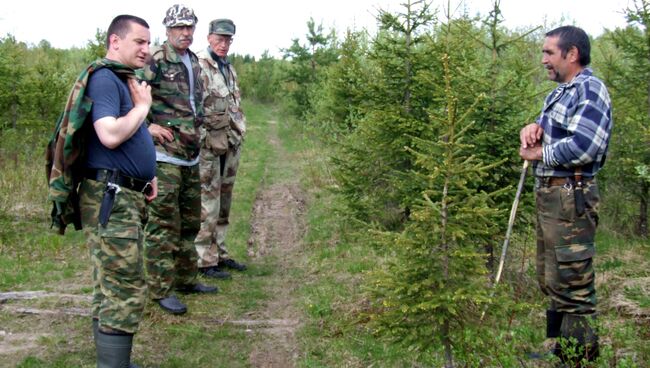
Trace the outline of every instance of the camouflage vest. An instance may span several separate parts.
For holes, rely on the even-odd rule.
[[[246,123],[241,106],[241,99],[237,75],[231,64],[224,65],[224,74],[220,71],[218,63],[210,54],[209,49],[199,51],[198,57],[202,72],[201,75],[204,91],[203,101],[205,118],[204,123],[207,129],[211,124],[215,130],[221,128],[222,123],[220,119],[224,112],[228,112],[228,123],[229,127],[237,132],[240,137],[244,136],[246,128]]]
[[[152,105],[148,117],[148,121],[153,124],[158,124],[172,129],[174,141],[162,143],[155,141],[155,147],[157,151],[184,160],[191,160],[197,157],[199,152],[199,127],[202,120],[202,87],[200,77],[200,69],[197,57],[194,53],[187,49],[192,65],[192,72],[194,79],[194,92],[190,90],[188,70],[178,54],[166,41],[162,46],[152,47],[152,57],[143,70],[143,79],[149,82],[152,88]],[[190,104],[190,95],[193,92],[194,96],[196,115]]]
[[[60,234],[64,234],[67,225],[73,223],[77,231],[81,229],[77,187],[82,178],[81,166],[85,163],[83,159],[85,150],[85,129],[84,124],[94,102],[84,94],[90,74],[99,69],[105,67],[110,69],[118,75],[124,75],[128,78],[134,78],[135,74],[133,69],[122,64],[106,59],[100,59],[91,63],[81,72],[73,86],[63,111],[56,123],[55,129],[46,149],[46,173],[49,185],[48,199],[54,203],[51,214],[52,220],[52,227],[56,227]]]

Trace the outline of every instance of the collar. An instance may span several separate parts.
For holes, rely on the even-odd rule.
[[[587,67],[585,67],[575,76],[574,77],[570,82],[563,84],[566,87],[572,87],[576,84],[581,82],[587,78],[593,75],[593,72],[591,68]]]
[[[227,58],[223,58],[219,57],[216,53],[215,54],[209,46],[207,49],[207,51],[208,53],[212,59],[212,60],[217,62],[221,65],[219,66],[226,66],[230,64]]]
[[[172,45],[167,41],[165,41],[162,46],[165,51],[165,57],[167,61],[175,63],[181,63],[182,61],[181,57]],[[190,58],[192,58],[192,53],[190,49],[189,48],[185,51],[189,54]]]
[[[135,73],[134,69],[130,67],[116,61],[107,58],[103,58],[95,61],[91,64],[96,70],[100,68],[107,68],[111,70],[119,76],[124,76],[128,78],[135,78]]]

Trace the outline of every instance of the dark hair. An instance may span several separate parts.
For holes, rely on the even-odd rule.
[[[129,31],[131,27],[131,23],[135,23],[149,29],[149,25],[145,20],[141,18],[136,16],[123,14],[124,15],[119,15],[114,18],[109,26],[108,31],[107,29],[106,48],[108,49],[110,45],[110,37],[113,33],[121,38],[124,38]]]
[[[545,34],[546,37],[551,37],[558,36],[558,46],[561,51],[562,57],[565,57],[568,51],[575,46],[579,53],[579,62],[581,66],[587,66],[590,62],[590,44],[589,37],[583,29],[573,26],[562,26],[550,31]]]

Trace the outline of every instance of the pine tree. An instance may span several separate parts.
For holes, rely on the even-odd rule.
[[[501,25],[504,21],[498,1],[494,1],[489,15],[482,19],[479,28],[466,19],[460,19],[450,22],[450,26],[441,28],[442,37],[447,38],[446,45],[452,45],[447,52],[464,61],[454,69],[456,88],[461,91],[459,105],[464,108],[471,104],[475,95],[484,94],[486,98],[482,99],[471,114],[471,119],[476,122],[471,131],[476,156],[486,163],[504,161],[504,165],[496,166],[476,188],[489,192],[509,188],[501,197],[495,199],[495,205],[504,210],[509,208],[513,197],[521,166],[518,154],[519,144],[518,132],[525,125],[533,121],[538,114],[542,96],[552,88],[552,83],[541,83],[536,80],[543,71],[539,63],[539,33],[537,28],[520,33],[507,31]],[[529,219],[533,209],[531,197],[527,197],[522,206],[520,220]],[[460,38],[470,39],[477,53],[455,51],[459,44],[468,43]],[[485,245],[491,265],[494,245],[492,241]],[[502,218],[498,223],[502,228],[506,227],[506,218]]]
[[[442,61],[444,73],[445,108],[431,113],[432,120],[438,123],[440,137],[436,140],[416,139],[418,149],[408,149],[415,159],[415,164],[420,170],[411,172],[412,180],[427,182],[427,188],[421,194],[421,201],[415,207],[409,222],[401,233],[381,233],[380,240],[390,251],[390,258],[375,272],[371,290],[378,312],[373,317],[379,331],[404,342],[412,349],[424,355],[441,352],[444,356],[445,366],[452,367],[455,353],[472,357],[468,353],[485,342],[486,335],[477,333],[469,345],[464,337],[469,331],[480,328],[478,321],[482,304],[489,299],[484,253],[481,245],[495,234],[496,228],[492,226],[498,212],[493,203],[493,198],[498,192],[477,191],[472,184],[485,179],[493,168],[500,163],[485,164],[474,154],[473,137],[469,133],[474,123],[468,119],[481,97],[475,99],[474,105],[464,111],[459,110],[459,97],[452,85],[449,56],[444,55]],[[465,362],[471,367],[479,361]]]
[[[380,223],[388,228],[399,228],[408,217],[410,204],[420,189],[420,183],[408,181],[403,175],[413,168],[413,157],[407,153],[404,147],[412,146],[412,137],[419,137],[427,132],[423,127],[429,123],[427,111],[433,101],[431,80],[422,75],[432,71],[432,51],[426,47],[428,28],[435,19],[428,2],[420,1],[406,1],[403,13],[393,14],[381,11],[378,18],[380,22],[380,31],[371,44],[368,56],[369,77],[363,96],[366,101],[355,111],[359,114],[348,123],[356,128],[349,135],[337,142],[338,150],[332,159],[336,169],[334,173],[340,185],[341,193],[345,198],[354,216],[364,221]]]
[[[310,91],[317,86],[321,78],[321,74],[326,67],[336,61],[338,56],[337,39],[335,31],[332,29],[328,35],[325,35],[321,23],[317,26],[312,18],[307,22],[308,30],[306,37],[308,41],[308,45],[302,45],[299,39],[293,39],[292,44],[288,49],[284,49],[284,59],[289,60],[289,63],[284,72],[285,87],[289,96],[290,107],[295,114],[300,117],[305,117],[307,113],[311,108],[311,102],[309,98]]]
[[[361,118],[363,107],[368,99],[366,87],[370,82],[371,77],[368,59],[368,47],[367,34],[363,32],[353,32],[349,29],[340,47],[340,56],[337,62],[328,67],[325,77],[319,88],[314,89],[310,98],[313,107],[309,115],[309,121],[318,128],[325,141],[335,145],[356,129],[356,122]]]
[[[628,201],[638,204],[638,211],[635,223],[635,232],[642,237],[648,237],[648,208],[650,200],[650,150],[648,146],[650,139],[650,130],[647,123],[650,113],[650,2],[646,0],[636,0],[633,8],[626,9],[625,13],[629,25],[625,28],[606,33],[603,37],[605,42],[612,42],[614,49],[600,48],[606,52],[603,58],[603,78],[610,91],[613,101],[616,134],[612,135],[609,155],[611,162],[606,165],[607,185],[613,188],[618,187],[616,193],[630,193],[634,197]],[[611,207],[615,210],[615,203]]]

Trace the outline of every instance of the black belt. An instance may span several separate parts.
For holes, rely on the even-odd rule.
[[[563,186],[566,184],[575,184],[575,178],[570,176],[568,177],[538,177],[539,183],[540,181],[541,186],[547,187],[558,186]],[[582,180],[583,183],[588,183],[592,181],[593,177],[583,177]]]
[[[85,169],[85,178],[106,183],[111,178],[115,181],[112,183],[121,187],[146,194],[151,190],[151,182],[134,178],[120,173],[113,178],[113,171],[105,169]]]

